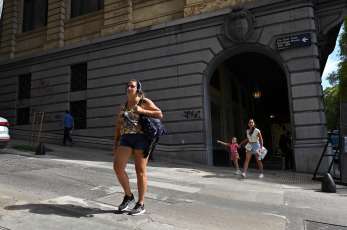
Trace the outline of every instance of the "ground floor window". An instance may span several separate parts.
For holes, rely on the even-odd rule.
[[[30,123],[30,108],[28,107],[26,108],[21,108],[17,109],[17,122],[16,120],[17,125],[26,125]]]

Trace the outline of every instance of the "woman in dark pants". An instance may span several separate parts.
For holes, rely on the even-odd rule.
[[[146,166],[149,158],[143,158],[143,153],[145,149],[147,149],[151,142],[143,133],[139,120],[140,114],[142,114],[160,119],[163,117],[161,110],[148,98],[144,98],[140,82],[136,80],[131,80],[126,86],[126,93],[128,98],[127,102],[120,105],[118,109],[118,113],[117,124],[115,132],[114,149],[114,170],[121,185],[125,193],[123,201],[118,209],[122,211],[126,210],[135,200],[134,196],[131,191],[128,176],[125,170],[126,166],[133,154],[137,178],[137,185],[139,198],[134,208],[130,211],[129,215],[138,215],[145,212],[144,203],[144,199],[147,187]]]

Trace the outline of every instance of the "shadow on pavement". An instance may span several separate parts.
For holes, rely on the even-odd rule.
[[[31,213],[39,214],[44,215],[57,215],[65,217],[70,217],[79,218],[83,217],[90,218],[95,214],[110,213],[117,214],[115,213],[119,211],[113,210],[104,210],[96,208],[87,208],[79,206],[67,204],[27,204],[23,205],[16,205],[8,206],[3,209],[8,210],[27,210]]]

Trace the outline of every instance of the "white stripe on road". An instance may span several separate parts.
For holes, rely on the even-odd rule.
[[[149,181],[148,184],[148,186],[150,186],[167,189],[183,192],[192,193],[200,192],[201,188],[193,187],[184,186],[170,183],[160,182],[153,181]],[[135,183],[137,183],[137,179],[130,179],[130,182]]]

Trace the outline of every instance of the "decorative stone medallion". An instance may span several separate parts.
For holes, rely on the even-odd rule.
[[[225,34],[227,38],[235,42],[240,43],[248,39],[253,31],[254,27],[254,21],[255,21],[254,17],[250,11],[240,8],[236,10],[234,10],[229,14],[226,16],[224,24]]]

